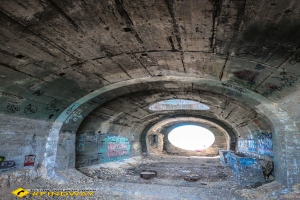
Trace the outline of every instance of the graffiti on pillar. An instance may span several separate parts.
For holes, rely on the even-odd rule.
[[[6,171],[11,169],[15,167],[16,165],[15,161],[4,161],[0,162],[0,171]]]
[[[273,150],[272,133],[264,132],[260,130],[253,133],[253,139],[243,140],[239,140],[238,142],[237,151],[241,153],[247,154],[260,155],[265,155],[265,154],[270,156],[273,157]]]
[[[35,161],[35,157],[37,156],[34,155],[29,155],[25,156],[24,166],[34,166]]]
[[[128,158],[130,153],[130,144],[127,138],[116,136],[108,136],[108,137],[102,140],[102,144],[100,150],[101,158],[102,162],[106,162],[117,161],[121,160],[125,158]]]
[[[80,152],[84,151],[85,147],[85,135],[83,134],[79,134],[77,138],[76,139],[77,144],[76,147],[76,151]]]
[[[0,156],[0,162],[3,162],[5,160],[5,156]]]
[[[266,154],[270,156],[273,156],[273,149],[272,134],[270,133],[263,133],[263,132],[259,134],[257,138],[258,139],[257,146],[257,152],[261,155]]]
[[[66,121],[65,123],[74,123],[78,121],[78,120],[83,118],[82,114],[83,110],[78,108],[77,109],[72,112],[72,113]]]

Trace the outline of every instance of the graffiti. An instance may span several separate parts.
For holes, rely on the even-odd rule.
[[[276,90],[278,88],[275,84],[271,83],[265,83],[265,87],[268,89],[272,90]]]
[[[223,88],[224,87],[231,88],[241,93],[247,93],[246,89],[236,86],[232,84],[226,83],[222,83]]]
[[[289,64],[294,65],[300,62],[300,53],[296,53],[298,54],[295,54],[293,58],[289,60]]]
[[[7,112],[14,113],[20,111],[20,106],[13,104],[8,103],[7,108]]]
[[[53,100],[49,103],[47,104],[45,108],[44,108],[39,112],[42,113],[44,115],[48,116],[48,119],[53,119],[53,118],[58,116],[60,113],[59,111],[65,107],[62,106],[61,108],[62,102],[59,100],[55,99]]]
[[[107,147],[108,151],[107,151],[106,155],[108,158],[122,156],[127,155],[128,151],[127,153],[127,144],[115,143],[110,143],[112,142],[108,143]]]
[[[235,165],[236,161],[236,157],[235,159],[234,154],[230,153],[227,153],[225,156],[226,163],[230,166],[230,168],[235,172],[237,171],[236,164]]]
[[[256,70],[260,70],[265,69],[265,66],[261,65],[262,64],[258,64],[254,67]]]
[[[257,59],[259,58],[263,59],[265,58],[269,58],[269,59],[276,53],[280,51],[285,52],[291,51],[289,47],[281,46],[282,47],[273,46],[266,46],[262,47],[250,46],[245,46],[236,50],[235,55],[238,57],[243,57],[252,56]]]
[[[248,151],[252,153],[254,153],[256,150],[256,144],[255,140],[251,139],[249,140],[248,141]]]
[[[135,151],[139,150],[140,146],[138,143],[135,143],[132,147],[133,150]]]
[[[73,112],[66,121],[66,123],[73,123],[78,121],[78,120],[83,118],[82,114],[83,110],[81,109],[77,109],[74,111]]]
[[[84,151],[85,147],[85,135],[83,134],[79,134],[77,138],[76,137],[77,145],[76,149],[79,153],[80,152]]]
[[[34,92],[33,95],[40,96],[41,96],[45,93],[39,90],[38,90]]]
[[[260,155],[266,154],[270,156],[273,156],[273,151],[272,134],[270,133],[262,133],[258,135],[257,150]]]
[[[252,158],[241,158],[240,157],[239,162],[243,167],[249,167],[255,164],[256,164],[256,160]]]
[[[243,140],[239,140],[238,142],[238,146],[237,151],[241,153],[247,154],[262,155],[266,154],[272,157],[273,155],[273,148],[272,137],[272,133],[269,133],[261,131],[258,131],[253,133],[253,139]]]
[[[56,99],[55,99],[49,103],[46,107],[47,110],[51,110],[56,111],[59,107],[61,105],[61,101]]]
[[[34,166],[35,161],[35,157],[37,156],[34,155],[29,155],[25,156],[24,166]]]
[[[24,113],[27,114],[33,114],[37,112],[38,110],[39,109],[35,106],[30,104],[28,105],[24,108]]]
[[[116,136],[109,136],[101,141],[103,142],[103,143],[100,149],[100,153],[102,156],[102,160],[103,162],[116,161],[129,157],[130,149],[130,144],[127,138]]]
[[[252,82],[254,81],[257,75],[259,75],[259,72],[254,72],[250,70],[245,70],[241,71],[237,71],[232,73],[238,78],[242,80],[243,80],[247,81]]]
[[[282,89],[286,87],[290,87],[294,85],[298,80],[300,76],[300,75],[295,75],[290,73],[291,75],[289,77],[285,76],[279,77],[275,76],[271,77],[280,81],[281,86],[280,84],[279,86],[272,83],[265,83],[265,88],[269,89],[261,95],[266,96],[271,94],[275,91],[282,91]]]
[[[259,58],[264,58],[268,56],[269,56],[270,52],[270,50],[268,49],[261,48],[253,46],[244,46],[246,47],[242,47],[236,50],[235,55],[239,57],[254,56],[252,57]]]
[[[0,92],[0,96],[8,97],[10,98],[21,99],[25,99],[22,97],[17,95],[11,94],[4,92]]]
[[[4,161],[0,162],[0,169],[8,169],[13,167],[17,165],[16,164],[15,161]]]
[[[89,105],[100,105],[106,100],[98,97],[96,98],[95,98],[89,101],[88,102]]]
[[[254,86],[256,82],[252,81],[252,82],[249,81],[245,83],[242,81],[238,79],[233,80],[237,83],[237,84],[242,85],[249,88],[250,89]]]
[[[76,109],[74,108],[80,104],[77,103],[73,103],[75,104],[71,105],[70,109],[69,107],[68,110],[67,109],[66,114],[70,114],[73,110],[74,109]]]
[[[247,140],[239,140],[238,143],[238,152],[247,154],[248,153],[252,153],[256,152],[256,144],[254,140],[253,139],[249,139]]]
[[[0,156],[0,162],[3,162],[5,160],[5,156]]]

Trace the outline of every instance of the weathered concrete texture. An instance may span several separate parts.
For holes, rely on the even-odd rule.
[[[0,53],[1,89],[1,100],[9,96],[17,99],[8,111],[5,103],[1,105],[1,112],[14,115],[21,115],[34,118],[54,119],[70,104],[86,94],[112,83],[141,78],[160,76],[183,76],[204,78],[229,82],[227,86],[243,92],[246,87],[275,102],[297,90],[299,74],[297,67],[299,63],[299,54],[297,34],[300,26],[298,20],[299,3],[293,0],[271,3],[259,1],[243,1],[239,2],[202,0],[141,2],[137,1],[105,1],[100,4],[96,2],[68,1],[63,3],[56,1],[26,3],[22,4],[5,0],[0,7],[2,40]],[[26,108],[27,112],[21,112]]]
[[[12,171],[8,173],[4,173],[0,175],[0,188],[6,188],[15,187],[16,185],[20,185],[28,183],[31,183],[33,180],[38,178],[41,177],[41,174],[37,171],[34,169],[30,169],[28,170],[24,170]]]
[[[0,169],[1,185],[13,185],[17,181],[34,178],[38,176],[36,170],[40,168],[44,158],[45,147],[49,130],[50,130],[52,124],[48,122],[36,120],[0,115],[0,155],[1,159],[0,164]]]
[[[3,0],[0,6],[0,115],[8,116],[1,124],[1,136],[10,136],[0,143],[11,144],[12,151],[22,150],[22,156],[12,152],[12,157],[20,165],[25,154],[38,152],[35,160],[42,164],[45,176],[54,174],[53,169],[67,169],[75,166],[75,150],[82,139],[76,139],[76,135],[84,134],[92,140],[91,150],[85,163],[98,162],[101,135],[127,138],[130,145],[130,156],[139,155],[141,151],[141,142],[137,140],[146,128],[164,119],[180,115],[204,118],[222,122],[233,130],[241,144],[238,150],[258,156],[273,154],[276,179],[290,188],[295,184],[300,183],[299,142],[299,70],[300,62],[299,37],[300,25],[299,20],[300,2],[295,0],[277,1],[272,2],[251,0],[238,1],[218,0],[193,0],[177,1],[173,0],[139,1],[135,0],[95,1],[71,0],[61,1],[55,0],[23,2],[19,1]],[[157,112],[149,111],[149,106],[161,100],[178,98],[194,100],[207,104],[211,110],[198,112],[189,110]],[[272,134],[273,152],[266,143],[252,137],[257,130]],[[12,126],[19,119],[31,125],[42,132],[22,134],[27,130],[21,126]],[[48,122],[27,120],[36,119],[55,122],[51,130],[46,129]],[[245,141],[253,139],[257,145],[251,150]],[[44,153],[42,140],[45,136],[45,156],[44,163],[42,158]],[[122,144],[113,144],[114,147],[123,149]],[[5,166],[12,166],[14,162],[6,162]],[[4,154],[9,158],[9,151],[3,150]],[[40,143],[30,147],[29,143]]]

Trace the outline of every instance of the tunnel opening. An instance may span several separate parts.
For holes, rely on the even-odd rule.
[[[215,137],[213,133],[207,129],[200,126],[194,125],[184,125],[177,127],[170,131],[168,135],[168,139],[173,146],[186,150],[195,151],[200,151],[209,148],[215,141]]]

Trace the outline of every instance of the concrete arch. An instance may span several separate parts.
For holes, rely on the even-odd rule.
[[[220,122],[217,124],[205,119],[193,117],[173,117],[173,118],[162,120],[159,122],[146,129],[147,131],[142,132],[142,139],[141,137],[142,145],[143,150],[147,149],[147,152],[142,152],[145,153],[155,153],[153,147],[151,152],[148,151],[151,150],[151,146],[149,140],[149,134],[158,134],[162,132],[166,129],[168,129],[187,124],[200,125],[198,126],[208,125],[212,126],[220,131],[226,139],[225,144],[226,142],[226,147],[224,148],[223,146],[222,150],[230,150],[228,149],[234,150],[233,146],[235,146],[236,137],[234,131],[230,130],[228,133],[225,129],[226,127],[228,129],[224,123]],[[217,140],[216,140],[216,142],[222,142]],[[210,130],[210,127],[206,129]],[[213,130],[213,134],[215,134]],[[162,150],[161,148],[160,151]]]
[[[166,83],[175,86],[183,87],[187,84],[193,84],[194,87],[200,87],[204,90],[210,91],[214,93],[223,93],[230,90],[230,94],[237,94],[234,98],[243,102],[243,98],[247,98],[247,105],[257,110],[261,110],[264,106],[268,108],[268,113],[265,113],[264,110],[260,111],[262,115],[266,116],[273,113],[274,117],[278,115],[278,109],[274,103],[266,98],[249,90],[230,84],[210,79],[187,77],[180,77],[170,76],[168,77],[159,77],[145,78],[130,80],[106,86],[89,94],[75,102],[62,112],[62,113],[54,122],[50,132],[46,146],[46,151],[43,164],[43,168],[47,177],[53,177],[60,178],[55,174],[55,169],[65,169],[73,166],[69,166],[62,167],[58,158],[60,156],[65,159],[64,153],[60,155],[63,146],[59,145],[59,141],[61,136],[62,127],[66,124],[69,129],[72,129],[73,136],[71,138],[75,140],[74,132],[78,127],[83,118],[79,119],[75,124],[70,125],[68,122],[74,113],[77,115],[79,111],[83,111],[79,114],[92,112],[92,110],[108,100],[117,96],[116,93],[120,96],[134,91],[138,91],[152,88],[159,88]],[[280,177],[287,172],[281,170],[277,173],[277,177]],[[279,178],[282,183],[286,184],[285,180]],[[276,117],[271,120],[274,128],[274,120]],[[274,154],[278,159],[279,152]],[[74,149],[75,149],[75,145],[68,146]],[[168,89],[168,85],[165,85],[164,89]],[[285,122],[281,121],[283,128]],[[280,135],[276,138],[280,141]],[[275,148],[278,144],[276,142],[274,146]],[[280,111],[280,113],[284,113],[284,111]],[[277,165],[279,165],[278,161]],[[276,168],[276,161],[275,166]]]

